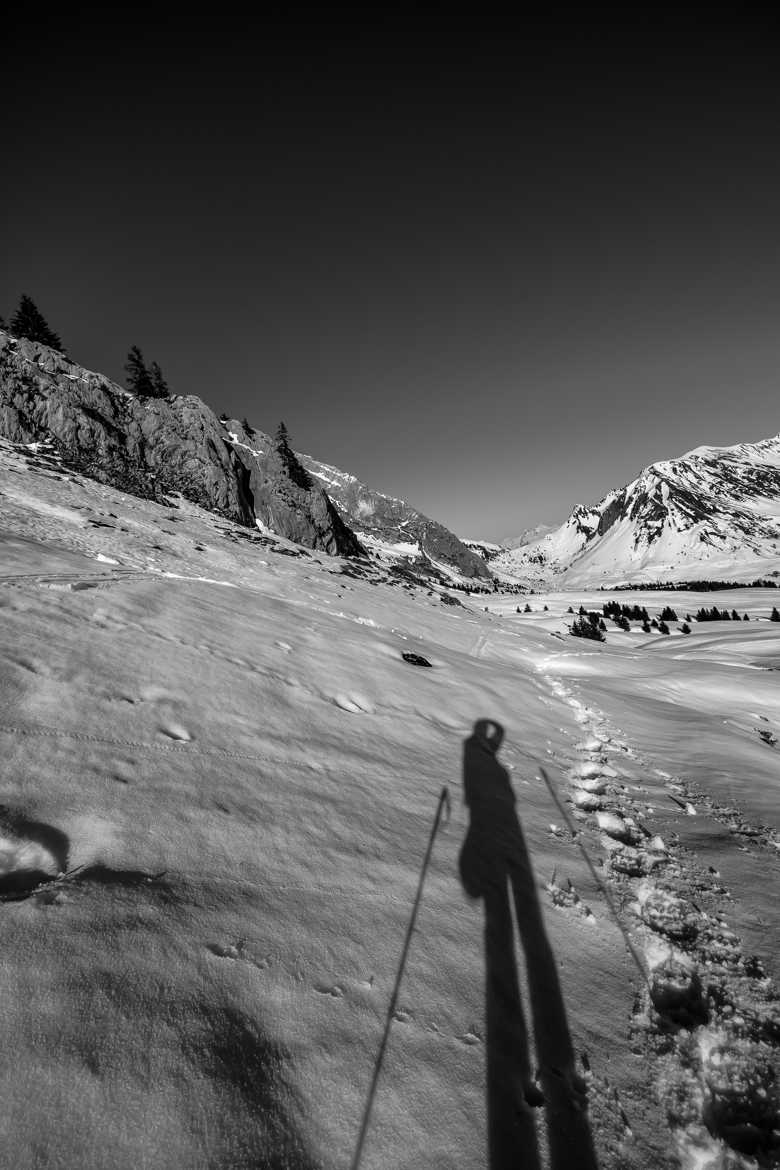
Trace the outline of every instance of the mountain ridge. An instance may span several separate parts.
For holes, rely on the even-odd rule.
[[[726,447],[700,446],[677,458],[653,462],[623,488],[610,490],[596,505],[576,505],[565,523],[541,538],[491,559],[491,568],[503,577],[556,582],[564,586],[682,579],[687,575],[707,576],[775,573],[780,566],[780,435],[750,443],[742,442]]]
[[[290,449],[283,459],[270,436],[234,419],[218,416],[197,396],[173,394],[166,397],[139,396],[79,364],[60,351],[0,329],[0,435],[18,444],[52,440],[68,463],[83,474],[139,496],[164,502],[166,493],[180,492],[193,502],[248,527],[260,526],[303,546],[337,556],[365,556],[367,546],[380,555],[411,562],[422,574],[493,583],[485,561],[443,526],[403,501],[375,490],[348,473]]]

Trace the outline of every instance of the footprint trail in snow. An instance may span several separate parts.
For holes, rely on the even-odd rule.
[[[646,966],[647,983],[635,1002],[630,1034],[634,1051],[648,1060],[655,1092],[666,1113],[681,1170],[742,1170],[780,1165],[779,1093],[773,1061],[780,1039],[780,999],[758,960],[744,955],[739,937],[729,927],[722,909],[729,895],[713,873],[700,866],[692,854],[654,834],[644,822],[650,807],[642,807],[609,759],[630,758],[634,764],[645,764],[600,712],[585,704],[558,678],[542,676],[555,697],[569,705],[585,732],[568,773],[568,798],[591,857],[600,846],[603,878],[618,904],[630,908],[622,917]],[[712,814],[711,801],[656,768],[669,790],[697,800]],[[557,906],[567,902],[548,887]]]

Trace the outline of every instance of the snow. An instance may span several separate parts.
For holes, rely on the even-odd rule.
[[[0,1005],[2,1142],[17,1166],[193,1168],[264,1165],[341,1167],[350,1164],[439,793],[451,786],[453,816],[436,840],[366,1143],[366,1168],[484,1166],[486,1150],[483,910],[462,891],[457,863],[469,820],[460,796],[463,743],[477,718],[497,719],[507,730],[500,756],[514,786],[589,1107],[585,1116],[602,1170],[681,1164],[748,1169],[755,1160],[728,1146],[733,1118],[761,1129],[777,1093],[769,1077],[772,1005],[766,981],[745,965],[753,954],[771,975],[780,944],[777,898],[777,752],[758,731],[780,732],[780,625],[767,622],[776,591],[737,588],[725,594],[617,593],[618,601],[686,613],[711,604],[750,612],[751,623],[696,624],[687,638],[608,631],[606,644],[582,644],[567,634],[568,606],[600,607],[610,594],[553,592],[531,598],[532,614],[516,614],[517,596],[477,597],[463,608],[443,607],[437,595],[388,584],[379,561],[366,579],[344,576],[339,559],[280,556],[272,533],[255,545],[225,538],[237,528],[181,499],[173,536],[167,509],[82,479],[51,478],[0,443],[0,883],[32,871],[69,873],[19,901],[0,902]],[[607,889],[649,977],[657,1008],[604,896]],[[575,842],[539,774],[542,763],[578,831]],[[527,1122],[546,1152],[548,1110],[540,1107]],[[698,985],[719,991],[700,1020]],[[434,664],[425,671],[401,659],[409,649]]]

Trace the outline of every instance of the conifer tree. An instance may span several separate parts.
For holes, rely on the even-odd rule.
[[[138,346],[132,346],[128,354],[127,361],[124,368],[127,372],[127,384],[130,391],[140,396],[151,396],[153,392],[153,384],[151,376],[145,365],[142,352]]]
[[[161,368],[157,362],[153,361],[151,364],[149,374],[151,382],[153,396],[160,398],[165,398],[170,396],[169,388],[163,376]]]
[[[299,461],[295,453],[289,445],[289,435],[284,422],[280,420],[275,437],[276,451],[283,463],[291,480],[298,486],[306,490],[312,488],[312,481],[309,474]]]
[[[775,622],[780,622],[780,613],[777,608],[778,607],[773,607],[770,618],[770,621]]]
[[[10,332],[17,336],[46,345],[58,351],[63,352],[62,343],[58,335],[52,331],[30,296],[22,295],[19,306],[12,318],[9,326]]]
[[[284,422],[280,421],[277,428],[275,439],[276,450],[281,454],[289,449],[289,436],[288,431]]]

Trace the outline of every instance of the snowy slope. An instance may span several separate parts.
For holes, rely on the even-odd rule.
[[[679,458],[652,464],[623,489],[610,491],[595,507],[577,506],[564,524],[542,538],[491,561],[491,569],[515,577],[555,581],[569,588],[591,584],[715,578],[750,580],[780,571],[780,437],[722,448],[700,447]]]
[[[532,860],[541,912],[557,964],[587,1110],[523,1109],[524,1126],[515,1164],[577,1170],[592,1140],[601,1170],[745,1169],[777,1161],[767,1142],[777,1093],[767,1071],[778,1027],[769,974],[780,950],[775,819],[778,749],[759,733],[780,737],[779,624],[768,621],[774,591],[743,591],[722,601],[750,610],[751,623],[662,637],[610,632],[605,645],[567,638],[569,593],[533,599],[533,613],[518,616],[513,596],[460,608],[371,566],[320,556],[220,518],[179,497],[164,506],[75,475],[50,454],[0,443],[0,892],[31,871],[58,878],[20,901],[0,901],[0,1166],[23,1170],[212,1170],[216,1167],[338,1170],[350,1164],[439,793],[450,784],[453,814],[435,844],[368,1133],[363,1170],[478,1167],[487,1165],[484,911],[461,890],[458,860],[469,822],[460,794],[463,745],[478,717],[498,719],[507,731],[500,757],[510,774]],[[626,925],[664,1011],[655,1009],[577,842],[584,844]],[[573,839],[538,771],[541,762],[579,834]],[[524,998],[534,955],[519,953]],[[410,650],[429,659],[427,670],[402,659]]]

